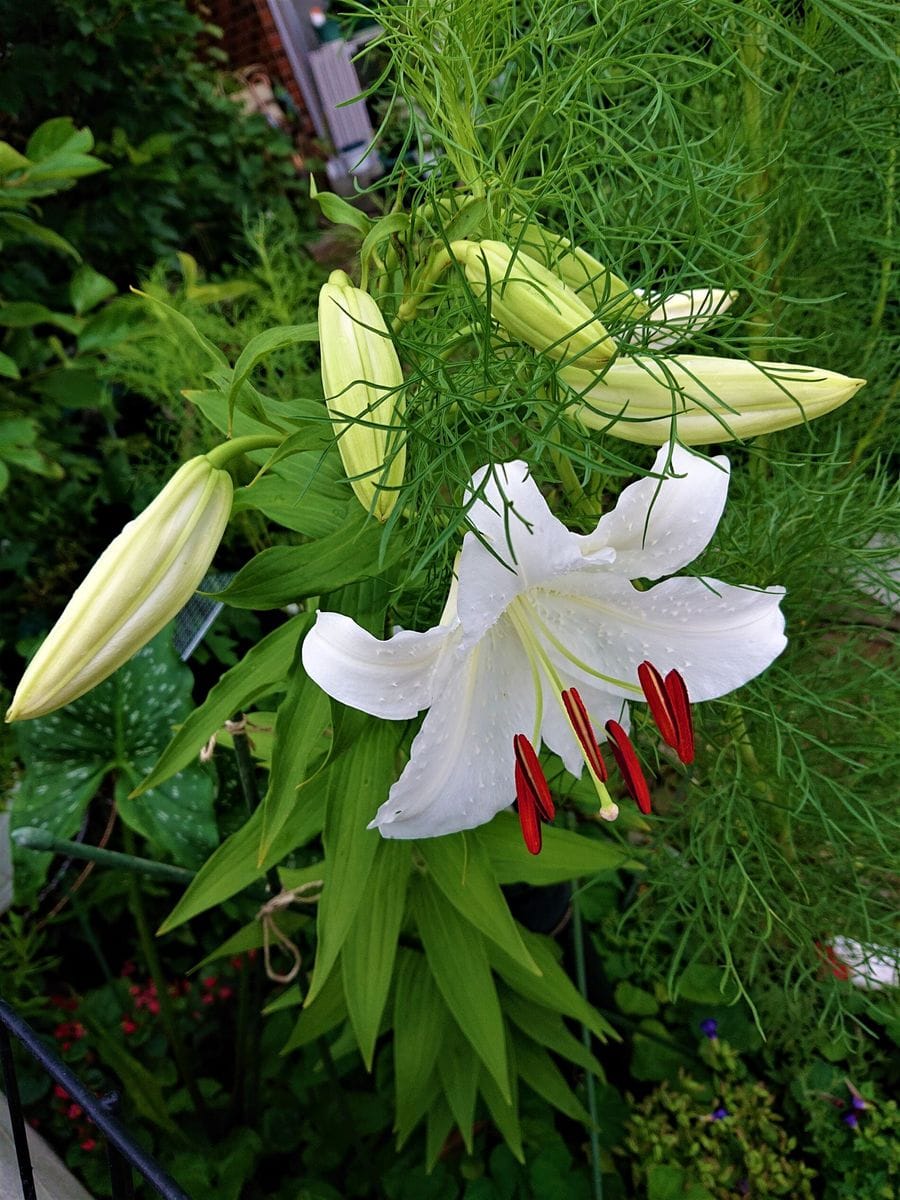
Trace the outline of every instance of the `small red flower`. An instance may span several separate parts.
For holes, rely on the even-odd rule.
[[[73,1102],[68,1108],[65,1114],[68,1120],[73,1121],[81,1117],[83,1110],[81,1106]]]
[[[81,1149],[87,1152],[91,1152],[96,1149],[97,1144],[96,1139],[92,1138],[87,1138],[80,1143]]]
[[[138,1023],[129,1017],[124,1017],[121,1022],[121,1027],[124,1033],[129,1036],[136,1032],[138,1028]]]
[[[56,1083],[53,1089],[53,1094],[55,1098],[62,1100],[69,1100],[69,1095],[66,1090]]]

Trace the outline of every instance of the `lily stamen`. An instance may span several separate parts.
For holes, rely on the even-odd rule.
[[[534,747],[524,734],[516,734],[513,739],[513,747],[517,765],[521,771],[524,781],[530,790],[540,817],[549,823],[555,818],[555,807],[546,778]]]
[[[575,688],[562,691],[561,696],[570,725],[580,744],[587,764],[592,772],[602,783],[608,779],[608,771],[600,750],[587,710],[579,693]]]
[[[622,775],[627,790],[638,806],[639,810],[646,815],[651,814],[651,799],[648,785],[635,750],[628,735],[618,722],[610,719],[605,726],[611,751]]]
[[[525,845],[529,852],[534,855],[539,854],[542,846],[542,835],[540,821],[533,793],[518,760],[515,765],[516,806]]]
[[[664,742],[671,747],[678,750],[678,731],[676,713],[663,676],[652,663],[645,661],[638,666],[637,672],[640,684],[652,716]]]
[[[680,673],[676,670],[671,670],[665,678],[666,691],[674,713],[677,736],[677,742],[674,747],[682,763],[686,765],[693,763],[695,750],[693,723],[689,698],[685,683]]]

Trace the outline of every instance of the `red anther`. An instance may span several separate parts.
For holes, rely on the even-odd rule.
[[[605,782],[608,777],[608,772],[584,703],[577,690],[573,688],[563,691],[561,695],[571,726],[577,737],[589,766],[600,781]]]
[[[633,746],[627,734],[618,722],[610,719],[605,726],[611,750],[621,773],[627,790],[638,806],[640,811],[645,814],[651,814],[651,799],[647,782]]]
[[[644,661],[638,667],[637,673],[639,681],[653,718],[663,739],[668,745],[677,750],[679,745],[678,727],[676,711],[665,680],[656,667],[648,661]]]
[[[673,745],[681,761],[686,765],[693,763],[695,750],[693,725],[689,697],[683,678],[677,670],[670,670],[665,679],[665,686],[674,714],[678,740]]]
[[[547,781],[535,750],[525,735],[517,733],[512,741],[517,764],[520,766],[524,780],[531,791],[538,813],[543,820],[551,822],[555,815],[555,808]]]
[[[515,779],[518,815],[525,845],[531,854],[536,855],[540,852],[542,844],[542,834],[536,805],[533,794],[517,758],[515,765]]]

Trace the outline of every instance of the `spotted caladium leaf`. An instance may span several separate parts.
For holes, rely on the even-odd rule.
[[[70,838],[80,828],[86,808],[107,779],[111,779],[121,818],[150,843],[151,850],[183,866],[198,867],[218,841],[213,809],[213,782],[207,770],[195,764],[131,801],[127,795],[150,769],[171,736],[172,726],[183,719],[191,708],[191,673],[176,657],[167,628],[105,682],[63,709],[17,726],[20,752],[26,767],[21,788],[13,799],[11,828],[29,825],[45,829],[60,838]],[[16,891],[19,902],[31,899],[45,878],[51,855],[22,849],[16,852]]]

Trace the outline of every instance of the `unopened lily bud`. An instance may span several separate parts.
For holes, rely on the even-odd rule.
[[[318,319],[321,354],[321,374],[326,403],[331,416],[343,465],[356,495],[363,507],[385,522],[395,506],[404,475],[406,454],[400,425],[395,421],[398,409],[398,393],[404,380],[397,353],[377,304],[369,294],[353,285],[344,271],[334,271],[320,290]]]
[[[727,311],[737,298],[737,292],[714,288],[695,289],[662,297],[657,293],[651,293],[648,298],[652,306],[643,321],[635,326],[629,338],[630,344],[640,344],[653,349],[667,349],[700,330]]]
[[[580,397],[569,411],[583,424],[629,441],[650,445],[663,445],[677,432],[678,441],[687,445],[699,445],[753,437],[803,423],[830,412],[849,400],[866,381],[808,366],[691,355],[676,355],[654,358],[643,354],[618,359],[600,378],[577,368],[561,370],[561,377]]]
[[[159,632],[190,599],[207,570],[223,534],[231,510],[233,487],[230,475],[203,454],[184,464],[150,505],[119,534],[98,559],[26,669],[6,716],[7,721],[36,718],[70,703],[107,678]]]
[[[452,242],[451,251],[464,268],[467,280],[478,298],[485,297],[490,284],[491,314],[510,335],[555,359],[577,360],[578,366],[588,370],[600,369],[615,354],[616,346],[605,328],[582,299],[555,274],[526,253],[513,251],[507,244],[493,241],[471,242]]]
[[[586,251],[563,236],[551,233],[538,224],[533,223],[513,225],[512,231],[523,251],[556,273],[594,311],[602,310],[605,319],[615,316],[641,317],[649,311],[649,305],[627,283]]]

